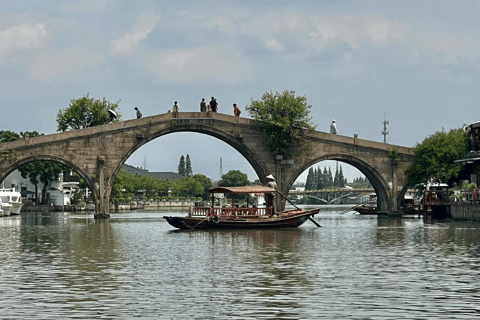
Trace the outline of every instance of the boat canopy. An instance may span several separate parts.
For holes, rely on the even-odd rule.
[[[274,193],[277,191],[274,189],[269,187],[263,186],[242,186],[240,187],[218,187],[212,188],[207,191],[210,193],[222,193],[227,194],[231,193],[240,194],[261,193]]]

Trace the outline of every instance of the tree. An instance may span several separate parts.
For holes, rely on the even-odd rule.
[[[305,190],[313,190],[314,188],[314,176],[315,178],[314,170],[311,166],[308,172],[306,181],[305,186]]]
[[[58,178],[60,174],[68,174],[71,170],[69,167],[62,164],[51,161],[35,161],[25,164],[18,168],[21,175],[24,179],[28,178],[35,187],[35,200],[38,205],[37,193],[38,195],[38,184],[43,182],[42,195],[42,203],[46,203],[47,188],[54,181]]]
[[[282,154],[287,153],[291,154],[291,146],[299,146],[306,150],[310,146],[306,143],[307,131],[314,130],[316,126],[313,125],[309,116],[311,105],[308,104],[305,96],[295,96],[295,92],[286,90],[282,93],[276,92],[268,92],[262,95],[261,99],[257,100],[252,99],[250,104],[245,108],[254,119],[258,121],[261,128],[268,136],[266,144],[270,148],[272,152]]]
[[[222,174],[222,178],[218,183],[219,186],[224,186],[228,187],[233,186],[246,186],[250,185],[247,174],[243,173],[238,170],[230,170],[229,172],[223,175]]]
[[[212,186],[212,184],[211,179],[206,176],[202,174],[195,174],[193,177],[194,180],[202,184],[203,188],[204,188],[203,193],[201,196],[205,200],[209,199],[209,195],[208,191]]]
[[[186,170],[185,159],[183,155],[182,155],[179,162],[178,169],[178,174],[183,175],[181,176],[186,176]]]
[[[189,155],[187,154],[185,162],[185,175],[189,177],[192,177],[193,175],[193,173],[191,165],[191,161]]]
[[[460,174],[462,169],[462,165],[453,161],[463,159],[469,150],[469,146],[467,134],[463,128],[452,129],[448,132],[442,129],[424,139],[421,143],[417,143],[414,148],[414,157],[412,165],[406,169],[406,173],[409,185],[412,186],[425,185],[429,182],[440,183],[440,182],[449,184],[461,180]]]
[[[85,128],[89,126],[88,121],[89,113],[91,113],[93,120],[93,126],[108,124],[110,115],[107,110],[110,109],[116,112],[117,116],[117,121],[121,119],[121,115],[118,110],[118,107],[120,100],[116,102],[110,102],[104,98],[98,99],[90,98],[88,93],[80,99],[72,99],[68,107],[62,110],[60,109],[57,115],[57,131],[63,132],[69,130],[73,130]]]
[[[19,140],[21,139],[21,136],[17,133],[10,131],[6,130],[2,130],[1,132],[0,130],[0,142],[7,142]]]

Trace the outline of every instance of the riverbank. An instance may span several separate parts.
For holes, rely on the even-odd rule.
[[[110,210],[114,211],[133,210],[143,209],[148,210],[155,210],[165,208],[186,208],[190,207],[195,206],[195,201],[135,201],[128,203],[120,203],[110,204]],[[22,207],[22,212],[36,212],[47,211],[51,212],[64,211],[94,211],[94,205],[90,203],[78,210],[75,206],[65,205],[67,206],[43,205],[37,205],[27,204]]]

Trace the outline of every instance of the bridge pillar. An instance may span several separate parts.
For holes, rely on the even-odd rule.
[[[398,160],[393,159],[392,162],[392,193],[391,202],[389,210],[389,214],[396,215],[398,212],[398,205],[397,201],[398,191],[398,168],[399,164]]]
[[[286,193],[284,189],[285,188],[285,184],[282,177],[282,165],[283,155],[277,155],[275,156],[275,160],[276,178],[277,188],[282,194],[287,195],[287,191]],[[275,206],[277,211],[284,211],[285,209],[286,203],[286,199],[285,198],[284,200],[282,196],[278,197],[278,196],[274,198],[275,204]]]
[[[104,174],[105,160],[106,162],[105,156],[97,156],[97,173],[98,183],[95,183],[95,187],[98,189],[95,192],[97,196],[95,202],[95,212],[94,219],[104,219],[110,217],[109,212],[109,203],[107,195],[107,191],[105,188],[105,172]]]

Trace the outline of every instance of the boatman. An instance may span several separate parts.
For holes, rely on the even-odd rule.
[[[274,199],[275,195],[275,193],[271,194],[267,194],[267,207],[272,207],[274,208],[274,212],[276,212],[276,208]],[[273,188],[273,189],[277,190],[277,185],[273,176],[271,174],[266,177],[267,181],[267,187]]]
[[[335,120],[333,119],[331,124],[330,127],[330,133],[333,134],[337,134],[337,130],[335,122]]]

